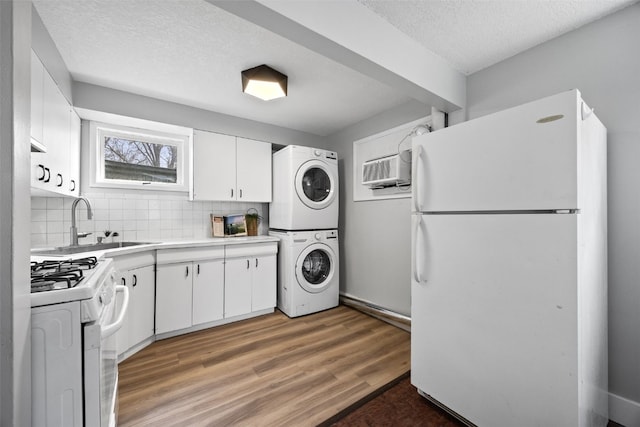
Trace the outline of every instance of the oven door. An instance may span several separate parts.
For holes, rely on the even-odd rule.
[[[122,304],[118,313],[116,303],[117,299],[115,295],[111,295],[98,321],[85,324],[83,329],[84,337],[84,354],[85,426],[111,427],[116,425],[115,412],[115,405],[118,382],[117,349],[115,332],[122,326],[129,301],[129,295],[127,286],[117,285],[114,293],[123,293]]]

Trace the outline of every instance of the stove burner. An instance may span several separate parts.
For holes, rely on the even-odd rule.
[[[31,292],[38,292],[59,289],[71,288],[77,286],[84,278],[83,270],[94,269],[98,262],[96,257],[88,257],[86,258],[63,260],[47,260],[40,262],[31,262]]]
[[[39,262],[31,261],[31,271],[33,272],[43,270],[47,270],[56,269],[60,271],[64,269],[78,269],[85,270],[94,268],[98,262],[96,257],[87,257],[85,258],[57,260],[46,260]]]
[[[31,293],[53,290],[55,286],[55,282],[53,281],[48,281],[38,282],[34,283],[32,280],[31,287]]]

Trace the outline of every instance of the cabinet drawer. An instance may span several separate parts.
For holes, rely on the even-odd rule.
[[[152,265],[156,263],[155,251],[149,251],[145,252],[116,256],[112,257],[117,269],[121,271]]]
[[[225,246],[225,256],[227,259],[232,258],[271,255],[277,254],[277,242],[268,242],[264,243],[260,243],[229,245]]]
[[[224,258],[225,253],[224,246],[212,246],[214,247],[198,248],[187,248],[167,249],[157,250],[157,265],[203,260],[220,259]]]

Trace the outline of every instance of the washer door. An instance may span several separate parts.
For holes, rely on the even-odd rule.
[[[297,281],[304,290],[313,293],[318,293],[323,291],[330,285],[335,272],[336,259],[333,250],[327,245],[320,243],[314,243],[303,250],[296,261],[295,272]]]
[[[337,179],[326,163],[319,160],[312,160],[305,163],[298,169],[295,179],[295,186],[298,197],[305,205],[313,209],[322,209],[331,204],[335,197],[337,184]]]

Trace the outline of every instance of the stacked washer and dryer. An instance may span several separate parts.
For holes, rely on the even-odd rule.
[[[269,213],[270,235],[280,238],[278,256],[278,282],[277,307],[289,317],[296,317],[336,307],[339,302],[338,215],[338,167],[337,154],[331,151],[291,145],[273,154],[273,195]]]

